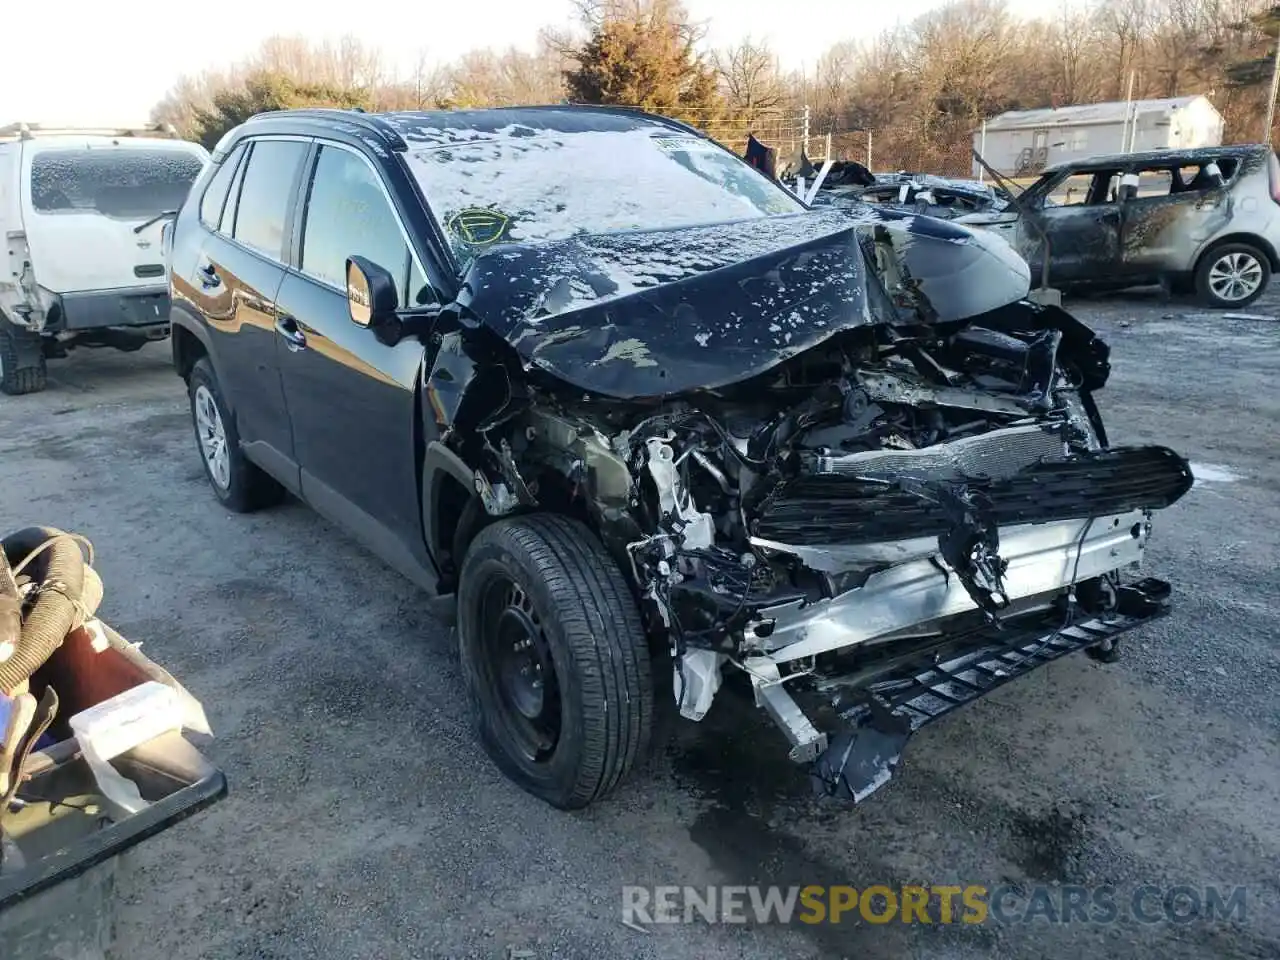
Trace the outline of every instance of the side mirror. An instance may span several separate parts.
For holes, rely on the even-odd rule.
[[[346,263],[346,279],[350,316],[353,322],[363,327],[375,329],[395,322],[399,304],[395,281],[387,270],[360,256],[351,256]]]

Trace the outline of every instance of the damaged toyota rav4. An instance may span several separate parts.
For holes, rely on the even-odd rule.
[[[328,110],[262,114],[226,135],[169,233],[174,363],[188,385],[198,448],[216,497],[237,512],[265,506],[291,491],[454,609],[464,675],[486,751],[515,782],[558,807],[582,807],[615,787],[648,749],[659,695],[694,722],[735,691],[755,699],[819,791],[860,801],[890,778],[913,731],[1032,669],[1077,650],[1111,660],[1121,634],[1167,613],[1169,585],[1137,574],[1157,511],[1177,501],[1194,482],[1187,461],[1164,446],[1110,446],[1094,397],[1109,377],[1108,346],[1064,310],[1029,301],[1029,266],[1001,239],[944,221],[865,206],[815,210],[692,128],[629,110],[551,107],[377,115]]]

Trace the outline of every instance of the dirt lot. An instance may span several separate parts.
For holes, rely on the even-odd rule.
[[[703,725],[684,724],[643,775],[619,796],[577,816],[556,812],[510,786],[476,750],[460,694],[454,641],[408,584],[297,503],[252,517],[229,516],[208,493],[189,426],[185,396],[162,345],[134,355],[86,351],[54,366],[50,390],[32,398],[0,398],[0,513],[7,529],[35,521],[80,531],[95,541],[107,593],[103,615],[186,681],[205,703],[219,739],[210,751],[231,778],[231,798],[140,848],[125,886],[121,955],[134,960],[185,958],[579,958],[1024,957],[1275,957],[1280,955],[1280,710],[1275,611],[1280,608],[1280,386],[1280,293],[1250,310],[1273,319],[1234,320],[1137,295],[1072,305],[1112,340],[1116,372],[1101,401],[1115,440],[1165,442],[1192,457],[1202,479],[1183,501],[1158,518],[1150,569],[1175,583],[1179,612],[1129,640],[1123,660],[1105,667],[1079,656],[1051,665],[917,736],[895,781],[858,810],[816,804],[774,732],[751,710],[723,697]],[[637,932],[621,924],[622,884],[812,884],[1114,884],[1123,903],[1138,884],[1248,887],[1244,922],[916,925],[843,922],[837,925],[687,925]]]

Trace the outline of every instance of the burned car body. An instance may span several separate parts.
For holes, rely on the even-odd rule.
[[[1167,612],[1168,585],[1121,576],[1142,559],[1154,512],[1176,501],[1193,483],[1187,462],[1165,447],[1111,448],[1093,396],[1109,376],[1108,347],[1065,311],[1028,302],[1029,267],[1004,241],[944,221],[869,208],[813,210],[693,129],[648,115],[592,108],[534,108],[372,117],[314,110],[263,116],[228,136],[215,161],[235,155],[242,141],[288,134],[317,139],[289,176],[298,187],[280,246],[286,272],[273,307],[293,456],[252,419],[227,344],[242,333],[199,288],[232,256],[184,210],[174,232],[175,363],[190,385],[196,431],[215,493],[234,510],[260,506],[263,482],[293,490],[431,591],[455,598],[463,667],[486,750],[517,783],[560,807],[580,806],[613,789],[647,747],[662,675],[683,717],[700,721],[735,674],[778,725],[820,790],[860,800],[886,781],[913,729],[1045,661],[1083,648],[1108,658],[1120,634]],[[305,273],[310,196],[319,194],[326,144],[339,143],[376,169],[408,240],[407,283],[347,229],[346,295],[331,289],[323,305],[289,293],[294,273]],[[295,409],[324,422],[324,446],[310,446]],[[303,379],[300,355],[324,345]]]
[[[1236,145],[1101,156],[1053,165],[1003,210],[966,213],[961,222],[1002,234],[1037,270],[1047,259],[1051,284],[1062,289],[1110,289],[1161,283],[1180,293],[1194,293],[1203,303],[1218,307],[1243,307],[1263,294],[1280,262],[1280,163],[1271,147],[1264,145]]]
[[[947,219],[977,214],[997,213],[1008,208],[1010,200],[1006,189],[978,181],[948,178],[925,174],[901,172],[874,175],[874,182],[851,185],[834,184],[818,190],[814,205],[826,205],[861,201],[865,203]]]

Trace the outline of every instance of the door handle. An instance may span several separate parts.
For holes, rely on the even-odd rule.
[[[212,289],[217,287],[221,284],[221,280],[217,272],[216,266],[210,261],[199,268],[200,280],[201,284],[204,289]]]
[[[294,352],[306,348],[306,338],[295,318],[289,315],[279,315],[276,320],[274,325],[276,332],[282,336],[290,350]]]

